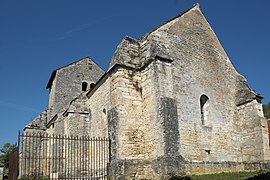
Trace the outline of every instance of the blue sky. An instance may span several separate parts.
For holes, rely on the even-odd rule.
[[[112,1],[98,0],[39,0],[0,0],[0,80],[1,84],[0,93],[0,147],[6,142],[16,143],[17,133],[20,130],[48,106],[48,91],[45,87],[53,70],[86,56],[90,56],[94,60],[106,71],[111,58],[117,46],[125,35],[138,38],[168,20],[199,2],[202,9],[238,71],[246,77],[250,86],[265,97],[264,103],[270,101],[269,71],[270,63],[269,59],[270,45],[270,19],[270,0],[151,0],[116,0]]]

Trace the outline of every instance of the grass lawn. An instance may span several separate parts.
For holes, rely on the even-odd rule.
[[[243,180],[247,179],[251,180],[260,179],[270,179],[270,175],[269,171],[268,173],[250,172],[229,172],[227,173],[212,174],[202,175],[193,175],[188,177],[193,180]]]

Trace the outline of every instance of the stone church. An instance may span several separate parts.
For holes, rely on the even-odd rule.
[[[108,137],[111,141],[111,151],[110,172],[116,179],[121,177],[125,179],[163,179],[169,175],[210,173],[228,171],[253,170],[264,164],[270,159],[269,148],[268,127],[263,114],[261,102],[263,97],[250,88],[246,83],[246,79],[237,71],[212,28],[202,12],[198,4],[180,14],[138,39],[126,36],[117,47],[107,71],[103,71],[89,56],[53,71],[49,80],[47,87],[50,91],[48,108],[23,129],[27,132],[46,132],[50,134],[83,135],[98,137]]]

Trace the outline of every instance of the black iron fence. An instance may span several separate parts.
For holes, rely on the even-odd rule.
[[[108,172],[109,154],[110,141],[106,138],[96,138],[84,136],[80,137],[76,136],[50,135],[43,133],[25,133],[18,135],[21,139],[21,147],[19,155],[19,172],[18,179],[89,179],[107,179]]]

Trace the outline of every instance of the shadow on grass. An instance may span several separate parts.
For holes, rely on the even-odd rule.
[[[236,173],[227,173],[211,174],[192,176],[173,176],[168,179],[170,180],[232,180],[230,179],[237,180],[270,180],[270,172],[263,172],[265,173],[259,172],[240,172]]]
[[[192,180],[192,178],[187,176],[182,176],[184,177],[178,176],[173,176],[168,179],[170,180]]]
[[[270,172],[266,172],[268,173],[262,173],[253,177],[248,178],[245,180],[269,180],[270,178]]]

